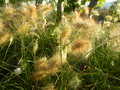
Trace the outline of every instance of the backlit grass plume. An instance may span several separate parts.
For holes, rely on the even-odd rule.
[[[0,45],[8,41],[9,41],[12,36],[10,33],[6,32],[0,32]]]
[[[18,32],[23,33],[27,33],[29,29],[29,24],[27,23],[22,23],[24,24],[20,24],[17,29]]]
[[[79,37],[81,35],[86,38],[92,39],[96,37],[99,30],[100,25],[93,20],[94,19],[87,18],[83,18],[81,17],[79,12],[75,11],[75,13],[73,15],[71,25],[73,25],[73,31],[77,33],[74,34],[78,34]],[[74,18],[75,17],[77,18]]]
[[[59,28],[60,32],[58,32],[58,38],[60,41],[61,45],[65,45],[69,42],[68,41],[70,38],[72,30],[71,26],[69,24],[67,25],[61,25]]]
[[[33,79],[38,81],[39,80],[40,80],[46,77],[46,76],[54,74],[59,71],[60,66],[62,65],[62,61],[61,60],[60,55],[57,54],[52,57],[48,59],[45,57],[40,59],[36,62],[34,66],[35,68],[35,72],[33,72]]]
[[[37,19],[37,12],[35,4],[33,5],[29,5],[28,8],[30,12],[30,17],[32,21],[36,21]]]
[[[91,49],[92,51],[92,42],[88,39],[83,38],[80,38],[76,39],[76,40],[72,42],[71,48],[71,52],[70,53],[75,56],[77,57],[84,56],[87,58],[90,52]]]
[[[71,34],[71,30],[70,26],[63,26],[65,27],[61,28],[61,32],[62,31],[60,36],[61,40],[63,40],[64,43],[68,38],[69,40],[69,38]]]
[[[70,79],[68,84],[70,88],[72,88],[74,90],[78,90],[78,87],[82,86],[81,85],[81,81],[78,77],[77,75],[75,76],[71,79]]]
[[[38,5],[37,9],[38,7],[37,11],[39,15],[45,16],[48,12],[52,10],[51,6],[49,5]],[[42,12],[42,13],[41,14],[41,12]]]
[[[3,21],[4,20],[0,19],[0,33],[2,31],[4,27]]]
[[[81,17],[79,12],[77,11],[73,12],[71,15],[67,16],[66,17],[65,22],[61,22],[63,23],[63,27],[62,25],[57,28],[58,31],[62,31],[62,33],[60,35],[61,43],[63,40],[64,44],[61,45],[67,45],[65,46],[69,48],[68,49],[67,52],[72,54],[73,55],[77,57],[84,56],[84,54],[87,59],[90,53],[88,54],[89,51],[93,49],[93,47],[95,40],[97,37],[101,37],[99,33],[100,33],[100,26],[101,26],[100,24],[95,22],[92,18],[87,18],[89,17],[83,18]]]
[[[9,6],[5,8],[4,13],[6,15],[12,15],[13,14],[15,10],[12,5],[9,5]]]
[[[109,40],[108,45],[110,49],[111,50],[115,52],[120,52],[120,31],[119,30],[120,24],[116,24],[111,30],[109,30],[108,34],[109,32],[109,36],[110,42]]]
[[[3,16],[1,16],[2,18],[0,19],[3,19],[4,27],[9,30],[8,31],[12,32],[11,31],[15,33],[16,31],[20,33],[25,33],[32,32],[39,29],[44,29],[46,24],[47,24],[46,21],[45,16],[46,18],[47,13],[52,9],[51,6],[47,5],[38,5],[38,7],[36,7],[35,2],[32,2],[28,1],[30,2],[25,2],[21,3],[21,6],[17,7],[15,7],[11,5],[10,5],[3,10],[3,14],[0,14]],[[2,21],[0,24],[0,27],[2,27]]]

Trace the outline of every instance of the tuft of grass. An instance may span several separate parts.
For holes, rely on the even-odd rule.
[[[5,27],[1,28],[0,35],[1,37],[5,35],[1,34],[4,32],[9,33],[11,37],[7,37],[0,45],[0,90],[9,90],[7,89],[14,90],[96,90],[107,89],[114,90],[120,89],[120,71],[119,69],[120,65],[119,61],[120,57],[120,53],[111,51],[110,47],[108,47],[106,40],[108,40],[106,34],[100,36],[100,40],[96,39],[99,31],[99,25],[92,19],[87,18],[83,19],[78,12],[74,12],[69,16],[64,17],[64,22],[62,22],[58,25],[55,23],[56,21],[50,19],[47,15],[47,10],[52,9],[48,6],[40,8],[42,5],[38,8],[33,5],[32,6],[27,3],[27,6],[21,6],[20,9],[26,8],[24,9],[28,11],[27,16],[23,15],[18,8],[11,7],[14,12],[5,14],[4,10],[0,16],[1,20],[0,24]],[[70,45],[76,44],[75,41],[79,39],[78,44],[81,44],[75,47],[76,49],[81,48],[77,51],[83,54],[77,57],[71,53],[69,53]],[[85,51],[84,48],[84,43],[89,44],[86,40],[90,40],[92,44],[92,48],[88,52],[88,48],[85,44]],[[46,75],[44,78],[40,79],[41,72]],[[33,77],[36,73],[37,79],[36,81]],[[43,60],[38,58],[42,58],[46,57],[44,62]],[[38,11],[43,11],[43,13],[38,13]],[[87,54],[91,54],[87,58],[86,57]],[[57,54],[60,57],[53,56]],[[84,50],[84,52],[80,51]],[[72,50],[70,52],[74,51]]]

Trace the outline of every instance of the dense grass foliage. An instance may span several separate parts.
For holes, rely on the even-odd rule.
[[[1,7],[0,12],[0,72],[0,90],[103,90],[120,90],[120,69],[119,71],[120,65],[120,44],[119,19],[120,19],[117,11],[119,4],[117,5],[117,9],[113,9],[116,13],[115,12],[113,16],[110,12],[104,10],[104,12],[100,11],[100,13],[94,9],[91,13],[91,18],[82,16],[80,16],[81,13],[77,11],[70,13],[69,15],[65,14],[62,18],[60,24],[56,23],[56,11],[51,9],[50,5],[38,5],[37,7],[32,3],[25,3],[19,7],[15,8],[15,7],[11,5],[7,7]],[[98,20],[102,16],[105,20],[101,26]],[[88,8],[84,8],[83,12],[84,11],[88,10]],[[107,16],[103,16],[103,12],[105,15]],[[87,16],[85,12],[85,16]]]

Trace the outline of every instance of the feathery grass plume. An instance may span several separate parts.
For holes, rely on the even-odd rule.
[[[111,26],[112,23],[108,21],[105,21],[103,25],[103,27],[107,28]]]
[[[47,63],[45,62],[47,62],[47,58],[45,57],[41,58],[35,63],[34,69],[37,70],[41,69],[42,66],[42,69],[44,65],[45,69],[47,67]]]
[[[104,18],[108,21],[112,21],[113,19],[113,17],[111,16],[107,16]]]
[[[92,39],[97,36],[97,34],[99,30],[100,24],[98,24],[92,19],[86,18],[82,18],[76,10],[73,14],[71,25],[74,33],[75,32],[77,33],[71,35],[76,35],[77,38],[79,35],[85,36],[83,37],[88,38]]]
[[[71,34],[71,27],[68,25],[61,26],[63,25],[59,26],[61,27],[57,27],[54,33],[57,33],[58,37],[58,42],[60,43],[60,47],[59,45],[58,50],[62,52],[58,52],[56,53],[61,53],[62,64],[66,63],[67,55],[68,50],[67,52],[67,50],[68,46],[64,46],[66,47],[63,46],[69,43],[69,38]],[[60,34],[60,35],[59,36],[59,34]],[[61,49],[63,50],[60,50]]]
[[[120,3],[118,3],[116,7],[118,9],[120,9]]]
[[[100,30],[101,25],[98,23],[96,23],[93,19],[89,19],[84,21],[86,22],[83,24],[87,23],[86,24],[86,27],[83,27],[83,33],[87,33],[86,34],[85,36],[91,39],[95,38],[95,36],[96,38]],[[84,25],[84,26],[85,26],[85,25]]]
[[[25,22],[31,20],[29,19],[30,11],[27,9],[29,8],[21,7],[19,11],[19,13],[21,16],[22,23],[23,22]]]
[[[68,20],[65,14],[63,15],[62,16],[62,20],[60,21],[64,24],[63,25],[68,23]]]
[[[9,5],[9,7],[6,7],[4,11],[4,14],[7,15],[12,15],[13,14],[15,10],[12,5]]]
[[[72,45],[71,46],[71,50],[70,54],[71,54],[77,57],[84,56],[84,54],[86,59],[89,55],[91,53],[89,52],[92,48],[92,42],[88,39],[83,38],[79,38],[77,39],[73,42],[71,43]]]
[[[27,8],[24,8],[24,7],[20,9],[20,13],[26,16],[29,15],[29,10],[28,12]]]
[[[59,67],[62,65],[60,55],[55,54],[55,55],[47,60],[46,58],[43,58],[37,61],[35,65],[35,72],[33,72],[33,79],[37,81],[42,79],[49,75],[56,74],[54,73],[58,72]]]
[[[4,27],[3,21],[4,20],[0,19],[0,33]]]
[[[82,18],[80,18],[80,13],[76,11],[74,11],[74,13],[72,15],[72,24],[75,24],[79,22],[82,22]]]
[[[120,14],[120,9],[118,9],[116,10],[117,14]]]
[[[112,21],[117,22],[119,20],[118,17],[116,17],[112,19],[114,20]]]
[[[59,54],[60,53],[57,53],[55,54],[51,57],[49,61],[50,65],[52,65],[54,63],[56,67],[59,67],[61,64],[62,63],[61,58]]]
[[[42,87],[42,90],[58,90],[54,88],[56,87],[52,84],[50,84],[44,87]]]
[[[44,78],[45,77],[46,77],[47,72],[47,68],[48,66],[46,57],[39,59],[35,64],[34,66],[35,72],[33,72],[33,79],[36,80],[40,80]]]
[[[78,90],[78,86],[79,88],[81,84],[81,81],[76,74],[70,81],[69,79],[69,84],[68,82],[69,87],[73,89],[74,90]]]
[[[0,32],[0,45],[10,40],[10,39],[12,35],[7,32]]]
[[[25,23],[19,25],[17,29],[18,32],[21,33],[27,33],[29,29],[29,25],[26,21]]]
[[[100,15],[98,11],[96,10],[92,10],[92,14],[96,16],[99,16]]]
[[[63,45],[63,43],[66,43],[67,39],[68,41],[71,34],[71,30],[72,32],[70,25],[66,25],[60,28],[61,30],[60,38]]]
[[[29,5],[28,10],[29,8],[30,14],[30,18],[33,20],[31,21],[36,21],[37,19],[37,13],[36,6],[34,5]]]
[[[29,16],[30,20],[33,20],[31,21],[36,22],[37,18],[37,10],[35,4],[35,2],[33,1],[28,1],[27,3],[23,2],[24,3],[21,3],[20,13],[23,17],[24,18],[28,18]]]
[[[30,15],[30,13],[28,9],[28,8],[21,6],[20,10],[20,14],[24,15],[22,16],[26,16]]]
[[[30,6],[25,2],[23,2],[22,1],[21,6],[19,10],[19,12],[22,16],[23,20],[25,20],[25,19],[30,17],[30,11],[28,7]]]
[[[46,16],[47,13],[52,10],[51,6],[49,5],[38,5],[37,9],[38,15],[42,15],[43,17]]]
[[[118,3],[116,7],[117,11],[116,9],[117,14],[120,14],[120,3]]]
[[[82,14],[84,14],[82,15],[84,17],[89,15],[89,12],[91,12],[89,11],[90,10],[89,7],[83,7],[83,11]],[[84,15],[84,16],[83,15]]]
[[[116,24],[112,29],[112,30],[109,31],[109,37],[111,40],[107,43],[109,48],[111,48],[109,49],[115,52],[120,52],[120,28],[119,30],[120,24]]]

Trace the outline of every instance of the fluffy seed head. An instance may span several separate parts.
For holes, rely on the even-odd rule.
[[[112,21],[113,19],[113,17],[111,16],[107,16],[104,18],[108,21]]]
[[[51,12],[51,8],[52,9],[50,5],[40,5],[37,7],[38,13],[39,15],[46,16],[46,15],[50,10]]]
[[[60,56],[56,54],[57,55],[55,55],[47,60],[45,59],[47,58],[43,58],[36,62],[35,67],[35,72],[33,72],[33,79],[38,81],[39,80],[43,79],[44,78],[49,75],[55,74],[58,70],[61,65],[61,63]]]
[[[69,38],[71,34],[71,30],[70,26],[65,26],[61,28],[62,31],[60,35],[60,40],[61,38],[62,43],[65,43]]]
[[[92,48],[92,46],[91,48],[92,44],[90,40],[83,38],[85,39],[79,38],[73,42],[71,48],[71,54],[73,54],[73,55],[78,57],[81,56],[82,56],[88,53]]]
[[[79,76],[74,76],[69,82],[69,84],[68,84],[72,89],[77,90],[78,86],[79,87],[81,83],[81,80],[77,77]]]
[[[37,70],[42,69],[46,67],[47,67],[47,63],[45,62],[47,62],[47,58],[46,57],[42,57],[44,58],[41,58],[36,62],[34,67],[36,71]],[[42,68],[41,69],[41,67],[42,67]]]
[[[116,7],[118,9],[120,9],[120,3],[118,3]]]
[[[35,21],[37,18],[37,12],[36,7],[32,6],[29,6],[30,15],[30,19],[31,17],[32,21]]]
[[[12,6],[8,6],[10,7],[5,8],[4,13],[6,15],[12,15],[14,12],[14,8]]]
[[[0,45],[4,43],[9,40],[10,40],[11,36],[12,35],[6,32],[1,32],[0,35]]]
[[[0,30],[1,32],[4,27],[3,22],[3,21],[4,20],[0,19]]]
[[[72,16],[72,24],[75,24],[82,21],[82,19],[80,17],[80,13],[76,11],[75,11]]]
[[[24,23],[18,26],[17,31],[20,33],[24,33],[28,32],[29,26],[30,25],[26,22],[27,23]]]
[[[85,37],[85,38],[94,39],[92,38],[96,37],[97,31],[98,33],[99,27],[101,25],[94,23],[96,22],[92,19],[83,19],[85,20],[82,19],[81,21],[75,24],[74,25],[74,26],[73,30],[76,30],[76,34],[78,34],[78,33]]]
[[[116,16],[113,20],[115,22],[117,22],[119,20]]]
[[[85,10],[83,12],[86,14],[84,15],[89,15],[89,8],[87,7],[82,8]]]
[[[104,27],[110,27],[111,26],[111,22],[107,21],[104,22]]]
[[[114,26],[112,30],[110,30],[109,35],[110,40],[111,39],[108,43],[108,45],[110,49],[111,50],[116,52],[120,52],[120,30],[119,32],[120,28],[119,30],[120,24],[118,24]]]
[[[92,10],[92,14],[98,16],[99,16],[99,12],[96,10]]]
[[[120,9],[118,9],[116,10],[117,14],[119,14],[120,16]]]
[[[20,12],[23,16],[27,16],[31,14],[30,13],[28,9],[24,7],[22,7],[21,9],[20,7]]]

